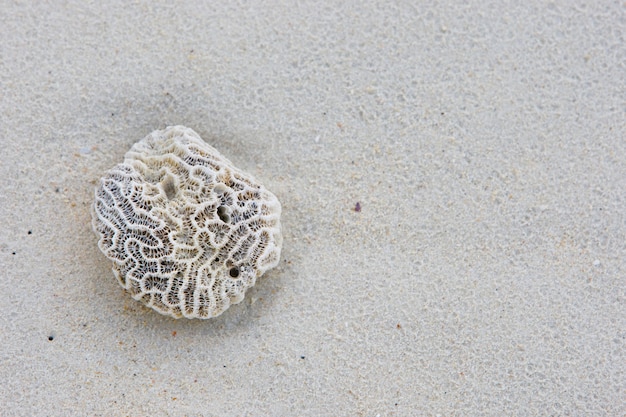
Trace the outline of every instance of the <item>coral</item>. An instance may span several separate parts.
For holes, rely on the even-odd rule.
[[[207,144],[191,129],[181,126],[174,126],[152,133],[137,143],[126,153],[125,160],[106,173],[96,188],[92,216],[93,227],[99,238],[98,247],[113,263],[113,271],[120,284],[136,299],[160,313],[178,318],[211,318],[219,315],[231,305],[242,301],[246,292],[265,271],[278,265],[282,242],[280,223],[281,206],[275,195],[268,191],[251,176],[238,169],[215,149]]]

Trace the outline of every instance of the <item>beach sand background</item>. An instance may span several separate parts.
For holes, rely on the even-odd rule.
[[[0,12],[0,276],[0,380],[1,416],[562,416],[617,416],[626,414],[626,40],[626,8],[623,2],[506,2],[490,4],[472,0],[464,2],[225,2],[56,2],[2,1]],[[90,225],[90,207],[97,178],[121,160],[132,144],[156,129],[175,124],[188,125],[241,168],[253,174],[281,199],[284,248],[280,266],[266,274],[239,304],[212,321],[187,321],[161,316],[128,297],[115,280]]]

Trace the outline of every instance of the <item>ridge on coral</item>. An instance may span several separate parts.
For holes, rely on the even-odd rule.
[[[281,206],[277,198],[250,175],[238,169],[215,149],[204,142],[196,132],[183,126],[174,126],[152,133],[137,143],[126,153],[124,162],[109,170],[100,180],[96,188],[92,214],[93,229],[99,237],[98,247],[113,263],[113,272],[120,284],[136,299],[160,313],[178,318],[209,318],[218,316],[230,306],[243,300],[246,290],[254,285],[258,277],[278,264],[282,243],[280,223]]]

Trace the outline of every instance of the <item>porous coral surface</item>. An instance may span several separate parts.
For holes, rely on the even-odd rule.
[[[174,317],[207,318],[218,316],[231,305],[242,301],[246,292],[264,272],[278,265],[282,242],[280,223],[281,206],[277,198],[250,175],[239,170],[216,150],[204,142],[195,131],[183,126],[174,126],[152,133],[134,145],[125,156],[125,160],[106,173],[96,186],[92,225],[99,238],[98,246],[113,263],[113,271],[120,284],[135,298],[160,313]]]

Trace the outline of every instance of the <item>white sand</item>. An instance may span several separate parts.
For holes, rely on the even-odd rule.
[[[4,2],[0,9],[0,226],[0,332],[0,407],[2,416],[463,416],[542,415],[615,416],[626,414],[626,45],[626,10],[620,2],[486,6],[481,2],[418,7],[358,2],[208,6],[201,2],[178,7],[153,2],[93,4],[73,1],[47,5],[36,2]],[[237,165],[256,176],[282,200],[285,241],[281,266],[267,274],[239,305],[212,321],[173,320],[140,305],[119,288],[89,226],[94,180],[119,160],[131,145],[153,130],[173,124],[189,125]]]

